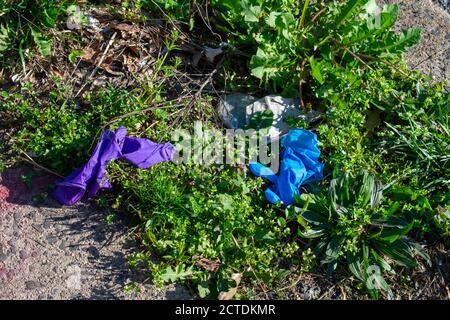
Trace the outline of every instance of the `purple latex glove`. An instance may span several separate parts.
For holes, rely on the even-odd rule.
[[[56,182],[56,189],[51,193],[59,202],[65,205],[72,205],[79,201],[87,190],[89,190],[88,197],[94,197],[100,189],[112,187],[105,176],[107,164],[111,161],[117,159],[126,159],[138,167],[145,169],[155,164],[166,161],[172,160],[175,149],[171,143],[158,144],[146,139],[140,138],[126,137],[126,127],[120,127],[114,132],[107,130],[103,133],[101,139],[98,143],[93,154],[87,163],[81,168],[76,170],[62,181]]]

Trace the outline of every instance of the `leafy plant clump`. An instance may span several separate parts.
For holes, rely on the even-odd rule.
[[[151,270],[150,276],[158,283],[181,281],[188,281],[201,297],[217,297],[220,293],[224,294],[237,286],[233,278],[237,276],[257,286],[272,286],[275,280],[283,276],[286,271],[278,267],[282,262],[293,258],[298,252],[298,245],[294,239],[290,237],[291,231],[284,218],[280,217],[277,209],[265,204],[262,195],[257,193],[263,182],[247,176],[231,167],[211,167],[205,168],[198,165],[189,165],[166,163],[145,171],[141,170],[136,174],[125,180],[118,175],[123,187],[129,196],[123,205],[140,217],[144,225],[142,242],[149,249],[149,255],[138,255],[132,259],[133,263],[144,261]],[[156,261],[150,257],[157,257]]]
[[[328,194],[303,194],[299,202],[302,212],[298,219],[299,223],[304,227],[304,231],[298,231],[301,237],[315,240],[315,253],[320,259],[321,264],[327,266],[327,274],[330,275],[336,268],[340,261],[346,261],[349,269],[357,279],[361,281],[374,298],[378,298],[378,290],[384,290],[392,297],[391,289],[383,277],[384,272],[395,274],[393,264],[413,268],[419,266],[415,256],[419,255],[429,263],[429,256],[421,245],[407,237],[414,224],[414,216],[398,212],[398,202],[389,201],[383,198],[383,191],[385,187],[372,175],[364,171],[355,177],[345,174],[331,181]]]
[[[13,51],[14,53],[18,52],[23,64],[25,63],[26,49],[32,47],[32,44],[36,46],[42,56],[50,56],[52,47],[52,38],[47,35],[48,30],[53,29],[56,25],[58,18],[62,15],[66,13],[66,8],[74,1],[66,0],[62,1],[42,0],[20,0],[16,1],[2,0],[0,3],[0,58],[6,53]]]

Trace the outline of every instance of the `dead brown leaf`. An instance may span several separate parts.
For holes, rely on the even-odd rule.
[[[196,266],[203,269],[211,272],[215,272],[221,265],[222,263],[218,260],[213,261],[209,259],[205,258],[201,256],[195,256],[192,258],[197,259],[198,259],[196,262]]]
[[[112,24],[111,27],[113,29],[120,31],[131,33],[136,33],[140,31],[140,29],[136,26],[131,24],[125,23],[120,23],[116,24]]]
[[[242,278],[243,273],[233,273],[231,277],[236,283],[236,287],[234,287],[230,289],[226,292],[220,292],[218,296],[218,299],[221,300],[229,300],[233,299],[233,298],[237,292],[237,290]]]
[[[114,19],[114,17],[112,14],[105,10],[100,8],[98,8],[90,11],[90,14],[98,20],[103,23],[104,22],[110,21]]]
[[[93,58],[96,54],[95,50],[90,47],[88,47],[81,50],[83,51],[83,55],[81,57],[82,60],[86,62],[93,63]]]
[[[63,78],[63,74],[56,68],[57,67],[51,66],[50,70],[50,74],[55,77]]]

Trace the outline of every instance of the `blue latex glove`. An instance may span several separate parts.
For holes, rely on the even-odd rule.
[[[323,178],[322,170],[324,165],[319,162],[320,151],[317,146],[317,137],[313,132],[302,129],[291,129],[286,136],[282,138],[281,143],[283,150],[280,156],[281,165],[278,176],[269,168],[259,163],[254,162],[250,164],[250,169],[253,174],[267,179],[273,183],[265,192],[266,199],[271,203],[275,204],[281,201],[285,207],[295,203],[295,195],[299,195],[299,189],[301,185],[320,180]]]

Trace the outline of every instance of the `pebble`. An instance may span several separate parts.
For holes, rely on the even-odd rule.
[[[31,220],[35,220],[37,216],[37,212],[35,211],[31,211],[29,214],[29,216]]]
[[[64,250],[68,245],[67,241],[64,240],[60,243],[59,248],[62,250]]]
[[[8,244],[12,253],[15,253],[17,249],[17,241],[16,239],[12,239],[8,241]]]
[[[32,280],[28,281],[26,281],[25,284],[26,290],[34,290],[40,288],[40,286],[41,286],[39,282]]]
[[[48,229],[51,227],[51,223],[50,220],[46,219],[43,224],[43,228]]]
[[[55,236],[48,236],[47,238],[47,242],[51,245],[56,243],[58,240],[59,239]]]
[[[16,222],[20,222],[22,218],[22,213],[17,211],[17,212],[14,213],[14,219]]]
[[[25,250],[20,250],[19,253],[19,255],[22,260],[26,260],[29,256],[28,252]]]
[[[37,223],[33,223],[32,225],[34,229],[40,233],[44,233],[42,232],[44,231],[42,225]]]
[[[0,245],[0,261],[2,262],[6,260],[7,258],[6,250],[3,248],[4,247]]]

